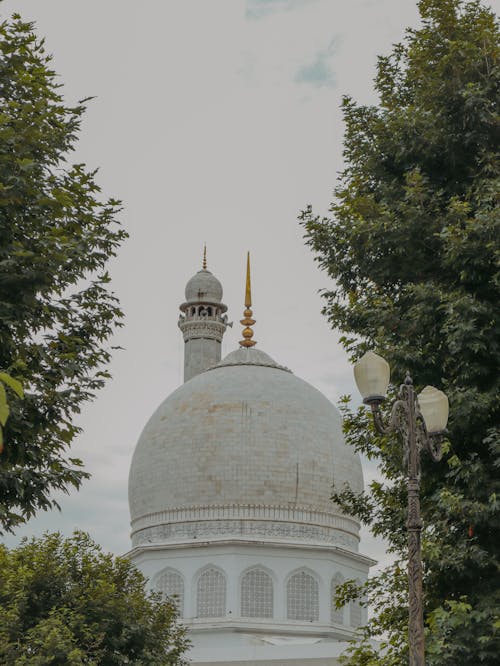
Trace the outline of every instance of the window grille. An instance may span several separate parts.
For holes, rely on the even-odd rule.
[[[361,599],[357,598],[350,602],[350,623],[352,627],[356,628],[362,626],[362,608],[360,603]],[[359,580],[354,581],[357,585],[361,585],[361,581]]]
[[[219,571],[213,568],[210,568],[203,572],[198,580],[197,591],[197,617],[223,617],[226,613],[226,581],[224,575]]]
[[[317,581],[309,574],[304,571],[300,571],[292,576],[288,581],[287,586],[287,618],[294,620],[319,621],[319,590]]]
[[[164,572],[157,580],[155,584],[155,590],[161,592],[163,596],[172,598],[175,602],[180,616],[182,617],[184,612],[184,583],[180,574],[174,571],[168,571]]]
[[[331,584],[331,622],[335,624],[344,624],[344,611],[345,607],[337,608],[335,603],[337,596],[336,588],[344,582],[344,578],[341,574],[337,573],[333,578]]]
[[[249,571],[243,576],[241,584],[241,613],[242,617],[248,617],[269,618],[273,617],[273,582],[271,576],[264,571],[256,568]]]

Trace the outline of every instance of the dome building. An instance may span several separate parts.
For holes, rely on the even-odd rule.
[[[330,500],[332,485],[348,484],[355,492],[364,487],[359,456],[343,443],[340,413],[319,391],[255,347],[248,263],[243,338],[238,349],[221,360],[221,340],[228,324],[221,284],[207,269],[205,257],[202,269],[187,284],[179,322],[185,343],[185,382],[161,403],[146,425],[137,444],[130,469],[129,492],[132,532],[130,557],[148,578],[152,588],[175,596],[184,623],[190,628],[193,647],[188,657],[199,666],[292,666],[331,666],[365,617],[366,610],[356,603],[337,610],[334,600],[336,584],[348,579],[365,581],[373,560],[359,553],[359,522],[341,513]]]

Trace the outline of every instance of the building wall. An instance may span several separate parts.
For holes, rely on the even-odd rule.
[[[294,660],[298,652],[291,647],[308,649],[303,653],[315,658],[310,664],[334,664],[342,642],[349,640],[354,634],[353,619],[360,623],[366,621],[366,608],[353,614],[351,608],[344,608],[342,619],[333,615],[331,589],[332,579],[340,574],[344,580],[351,579],[366,580],[370,559],[338,548],[311,544],[266,544],[206,543],[178,546],[154,546],[136,549],[131,555],[134,562],[149,579],[149,586],[154,589],[164,571],[177,571],[182,577],[184,590],[183,609],[183,621],[189,628],[193,646],[190,656],[194,664],[229,665],[234,660],[243,660],[248,656],[255,659],[248,664],[307,664],[304,660]],[[273,580],[273,617],[251,618],[241,616],[242,580],[244,573],[255,568],[265,571]],[[292,620],[287,617],[287,583],[295,572],[304,572],[318,582],[319,613],[317,621]],[[200,575],[208,569],[214,569],[226,577],[225,612],[221,617],[198,617],[197,586]],[[283,641],[287,646],[287,657],[283,652]]]

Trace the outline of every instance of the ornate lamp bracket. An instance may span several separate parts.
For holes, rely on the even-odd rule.
[[[435,433],[428,433],[419,405],[417,397],[410,374],[407,372],[404,384],[400,385],[397,398],[393,405],[389,419],[385,425],[381,407],[382,403],[386,400],[383,396],[376,396],[368,398],[364,402],[370,406],[372,413],[375,428],[379,434],[386,435],[396,432],[402,436],[404,447],[403,458],[405,466],[408,466],[409,477],[415,476],[419,479],[420,473],[420,454],[423,448],[428,451],[433,461],[438,462],[442,457],[442,443],[445,439],[446,431]],[[415,443],[414,455],[410,455],[410,442],[412,438]]]

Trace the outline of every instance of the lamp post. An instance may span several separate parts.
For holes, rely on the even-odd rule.
[[[376,430],[382,434],[397,432],[402,435],[404,446],[404,462],[407,467],[408,509],[407,527],[408,533],[409,624],[408,628],[409,646],[409,666],[425,666],[425,655],[422,584],[421,537],[422,522],[420,512],[419,490],[420,486],[420,451],[426,448],[435,462],[439,461],[442,456],[441,444],[444,438],[448,415],[448,399],[444,393],[433,387],[427,386],[417,397],[409,372],[400,388],[397,398],[393,405],[389,422],[385,426],[380,407],[385,398],[390,378],[390,368],[385,359],[372,352],[367,352],[354,367],[354,372],[356,383],[365,403],[370,406]]]

